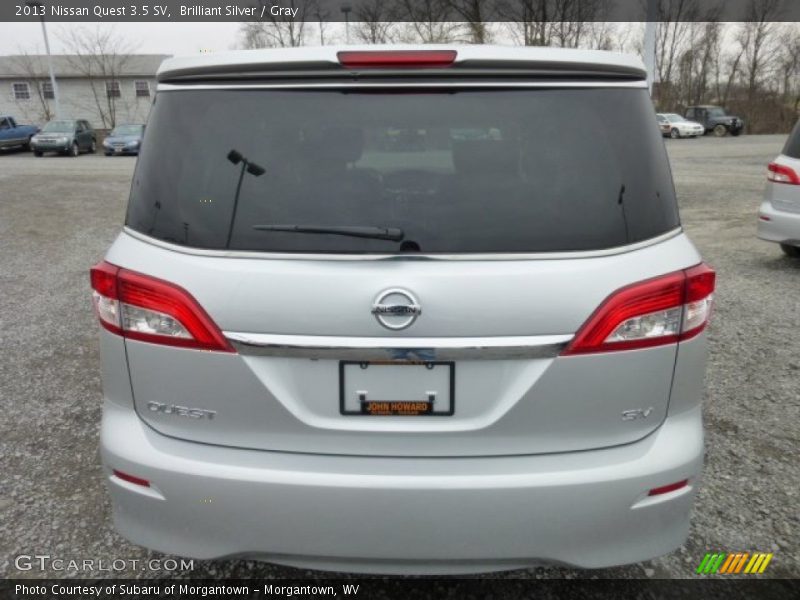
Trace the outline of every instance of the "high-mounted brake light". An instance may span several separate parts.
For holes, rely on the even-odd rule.
[[[715,272],[703,263],[694,267],[640,282],[621,288],[608,297],[583,325],[562,355],[568,355],[626,350],[669,344],[688,339],[700,333],[708,323],[712,306],[715,281]]]
[[[453,50],[393,50],[391,51],[341,51],[336,54],[340,64],[348,68],[426,68],[447,67],[453,64],[458,53]]]
[[[111,332],[132,339],[159,344],[225,352],[235,352],[217,326],[194,298],[183,288],[165,281],[115,266],[106,262],[101,262],[90,270],[94,306],[101,325]]]
[[[793,185],[800,185],[800,175],[793,169],[785,165],[778,164],[773,162],[768,165],[768,169],[767,176],[768,180],[777,183],[783,183]]]

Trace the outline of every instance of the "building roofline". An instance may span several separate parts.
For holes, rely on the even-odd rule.
[[[0,79],[44,79],[49,77],[46,55],[38,54],[27,55],[18,54],[0,56]],[[125,56],[126,60],[116,77],[122,78],[139,77],[154,78],[157,70],[162,61],[171,55],[162,54],[130,54]],[[52,54],[55,78],[61,79],[87,78],[86,74],[81,71],[78,55],[70,54]]]

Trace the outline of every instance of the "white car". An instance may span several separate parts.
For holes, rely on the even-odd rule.
[[[696,122],[690,121],[679,115],[674,113],[659,113],[657,116],[663,134],[675,139],[685,137],[696,137],[704,135],[705,129],[703,125]]]

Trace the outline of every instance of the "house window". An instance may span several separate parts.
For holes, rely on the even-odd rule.
[[[12,83],[12,88],[14,100],[29,100],[31,96],[30,95],[30,90],[28,82],[21,82],[19,83]]]
[[[54,99],[55,97],[53,86],[51,82],[47,81],[41,83],[41,89],[43,98],[48,99]]]
[[[113,80],[115,81],[107,81],[106,86],[107,98],[121,98],[121,90],[119,81]]]
[[[135,90],[135,94],[137,98],[142,97],[150,97],[150,86],[148,81],[144,80],[138,80],[134,82]]]

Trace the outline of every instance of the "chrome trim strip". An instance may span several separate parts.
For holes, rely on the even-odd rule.
[[[239,353],[245,355],[342,360],[387,361],[399,362],[445,360],[488,360],[553,358],[563,350],[574,335],[558,335],[458,338],[400,338],[366,337],[314,336],[225,332],[225,336]]]
[[[681,234],[683,230],[681,226],[655,237],[628,245],[599,250],[566,252],[471,254],[331,254],[280,253],[234,250],[218,250],[187,247],[156,239],[124,225],[123,232],[128,235],[143,242],[172,251],[190,255],[209,257],[252,259],[324,261],[366,261],[370,260],[433,261],[498,261],[521,260],[571,260],[619,255],[652,246],[668,240]]]
[[[477,81],[473,82],[438,80],[429,82],[376,82],[343,80],[329,83],[303,82],[279,84],[257,83],[249,83],[245,80],[237,83],[203,84],[194,84],[189,80],[182,84],[166,83],[159,83],[156,91],[195,90],[233,89],[331,89],[354,88],[437,88],[451,87],[468,88],[508,88],[512,87],[523,88],[634,88],[639,89],[648,88],[645,80],[607,81],[563,81],[559,80],[541,81]]]

